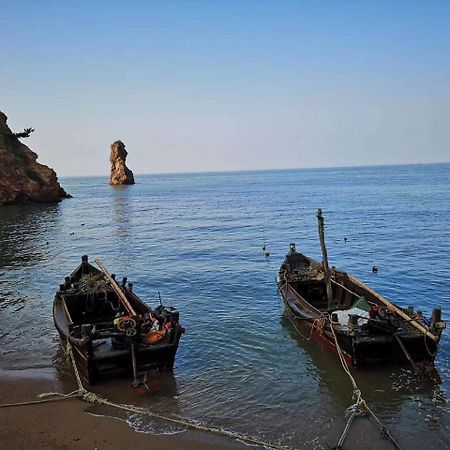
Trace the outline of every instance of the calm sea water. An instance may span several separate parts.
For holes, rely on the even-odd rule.
[[[355,275],[396,303],[422,308],[428,315],[435,305],[442,305],[445,318],[450,318],[450,165],[411,166],[176,175],[136,176],[136,186],[110,187],[105,178],[65,178],[61,184],[75,197],[56,205],[19,206],[0,208],[0,365],[2,369],[50,368],[58,377],[66,377],[51,316],[53,294],[61,280],[76,267],[82,254],[101,258],[111,271],[134,282],[135,291],[152,306],[157,304],[157,291],[161,292],[165,303],[179,307],[185,331],[177,357],[174,375],[163,377],[160,390],[143,396],[126,387],[119,390],[111,384],[100,388],[116,399],[139,403],[154,410],[175,414],[298,448],[326,448],[335,445],[345,423],[344,410],[352,403],[350,383],[336,358],[298,336],[284,316],[274,277],[291,241],[296,242],[299,250],[314,257],[320,257],[315,214],[319,206],[324,209],[330,263]],[[356,378],[368,403],[405,448],[449,448],[450,342],[448,333],[444,335],[436,364],[444,381],[439,385],[412,377],[408,368],[356,372]],[[391,448],[365,418],[356,421],[345,448]],[[138,418],[130,419],[141,430],[164,429]],[[264,238],[272,254],[267,261],[262,254]],[[377,274],[370,273],[373,264],[380,268]]]

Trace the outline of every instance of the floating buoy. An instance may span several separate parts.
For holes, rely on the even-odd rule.
[[[263,237],[262,235],[263,241],[263,245],[262,249],[263,251],[263,255],[267,258],[271,257],[270,256],[270,253],[268,247],[266,243],[264,229],[262,231]]]

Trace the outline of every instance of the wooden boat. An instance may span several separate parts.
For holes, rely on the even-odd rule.
[[[355,368],[372,365],[399,364],[411,364],[416,374],[423,370],[431,372],[442,332],[446,324],[441,318],[441,308],[434,308],[430,319],[425,318],[421,311],[414,311],[412,305],[405,309],[393,304],[359,280],[343,271],[328,267],[328,259],[324,242],[322,213],[320,209],[318,215],[323,261],[319,262],[296,251],[295,244],[290,244],[289,252],[279,270],[278,279],[279,289],[289,316],[296,329],[307,338],[320,342],[326,348],[332,352],[338,352],[338,346],[347,362]]]
[[[84,382],[91,384],[114,377],[133,377],[133,388],[140,385],[138,375],[154,369],[172,371],[180,338],[185,329],[179,324],[179,312],[174,308],[161,305],[153,309],[143,302],[133,291],[132,283],[128,283],[125,277],[120,285],[116,281],[114,275],[109,273],[100,262],[96,261],[100,270],[88,262],[88,257],[83,255],[81,263],[59,288],[55,296],[53,307],[54,322],[64,349],[70,342],[79,374]]]

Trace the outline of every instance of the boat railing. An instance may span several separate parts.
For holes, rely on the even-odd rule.
[[[290,289],[293,294],[294,299],[297,301],[302,308],[308,311],[317,318],[323,316],[323,312],[316,308],[299,294],[291,285],[287,284],[287,288]]]

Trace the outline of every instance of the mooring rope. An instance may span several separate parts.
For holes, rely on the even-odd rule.
[[[80,393],[78,390],[68,394],[64,394],[53,392],[40,394],[36,397],[43,399],[41,400],[29,401],[12,403],[0,404],[0,408],[19,406],[33,405],[37,404],[53,402],[57,401],[66,400],[72,398],[78,398]],[[44,398],[48,396],[59,396],[55,398]]]
[[[289,311],[287,315],[288,319],[291,323],[299,335],[301,336],[307,341],[311,340],[314,331],[314,327],[318,324],[320,324],[317,326],[321,329],[322,329],[324,325],[324,317],[320,317],[316,319],[315,318],[311,324],[311,328],[310,333],[308,337],[306,336],[300,331],[291,317]]]
[[[428,348],[427,337],[428,336],[424,335],[424,340],[425,348],[430,357],[433,358],[437,355],[439,348],[439,343],[437,343],[436,351],[434,353],[430,351],[429,346]]]
[[[345,372],[350,379],[352,386],[352,397],[355,401],[354,404],[347,408],[346,413],[349,417],[337,444],[332,450],[341,450],[346,437],[350,429],[350,427],[354,419],[358,414],[366,416],[371,416],[377,425],[383,437],[388,438],[397,450],[402,450],[402,448],[399,444],[369,407],[367,403],[363,398],[360,390],[354,378],[351,373],[347,362],[338,342],[333,325],[329,318],[323,316],[313,321],[310,336],[308,337],[304,336],[299,330],[292,318],[289,309],[287,309],[287,317],[299,335],[307,340],[311,339],[315,324],[322,320],[321,329],[323,328],[327,319],[330,323],[330,327],[332,332],[340,362]],[[279,288],[279,293],[289,284],[285,277],[284,282]]]
[[[150,411],[150,410],[132,405],[115,403],[92,392],[85,389],[78,371],[73,353],[71,344],[68,342],[66,347],[65,354],[69,356],[73,367],[78,387],[75,391],[65,394],[54,392],[43,393],[38,395],[41,400],[14,403],[0,404],[0,408],[40,404],[51,402],[78,398],[89,403],[105,405],[129,412],[136,413],[177,425],[196,430],[223,436],[250,444],[258,445],[267,448],[271,448],[277,450],[290,450],[290,447],[284,446],[235,432],[212,426],[205,425],[193,420],[182,418],[172,417]]]
[[[347,363],[340,347],[332,322],[330,320],[330,326],[339,358],[343,368],[349,377],[353,387],[352,398],[357,401],[347,409],[346,414],[350,413],[350,416],[342,434],[335,449],[341,449],[352,422],[355,417],[358,413],[362,415],[371,416],[378,426],[383,437],[388,438],[397,450],[402,450],[402,448],[370,408],[367,403],[363,398],[360,390],[354,378],[351,373]]]

